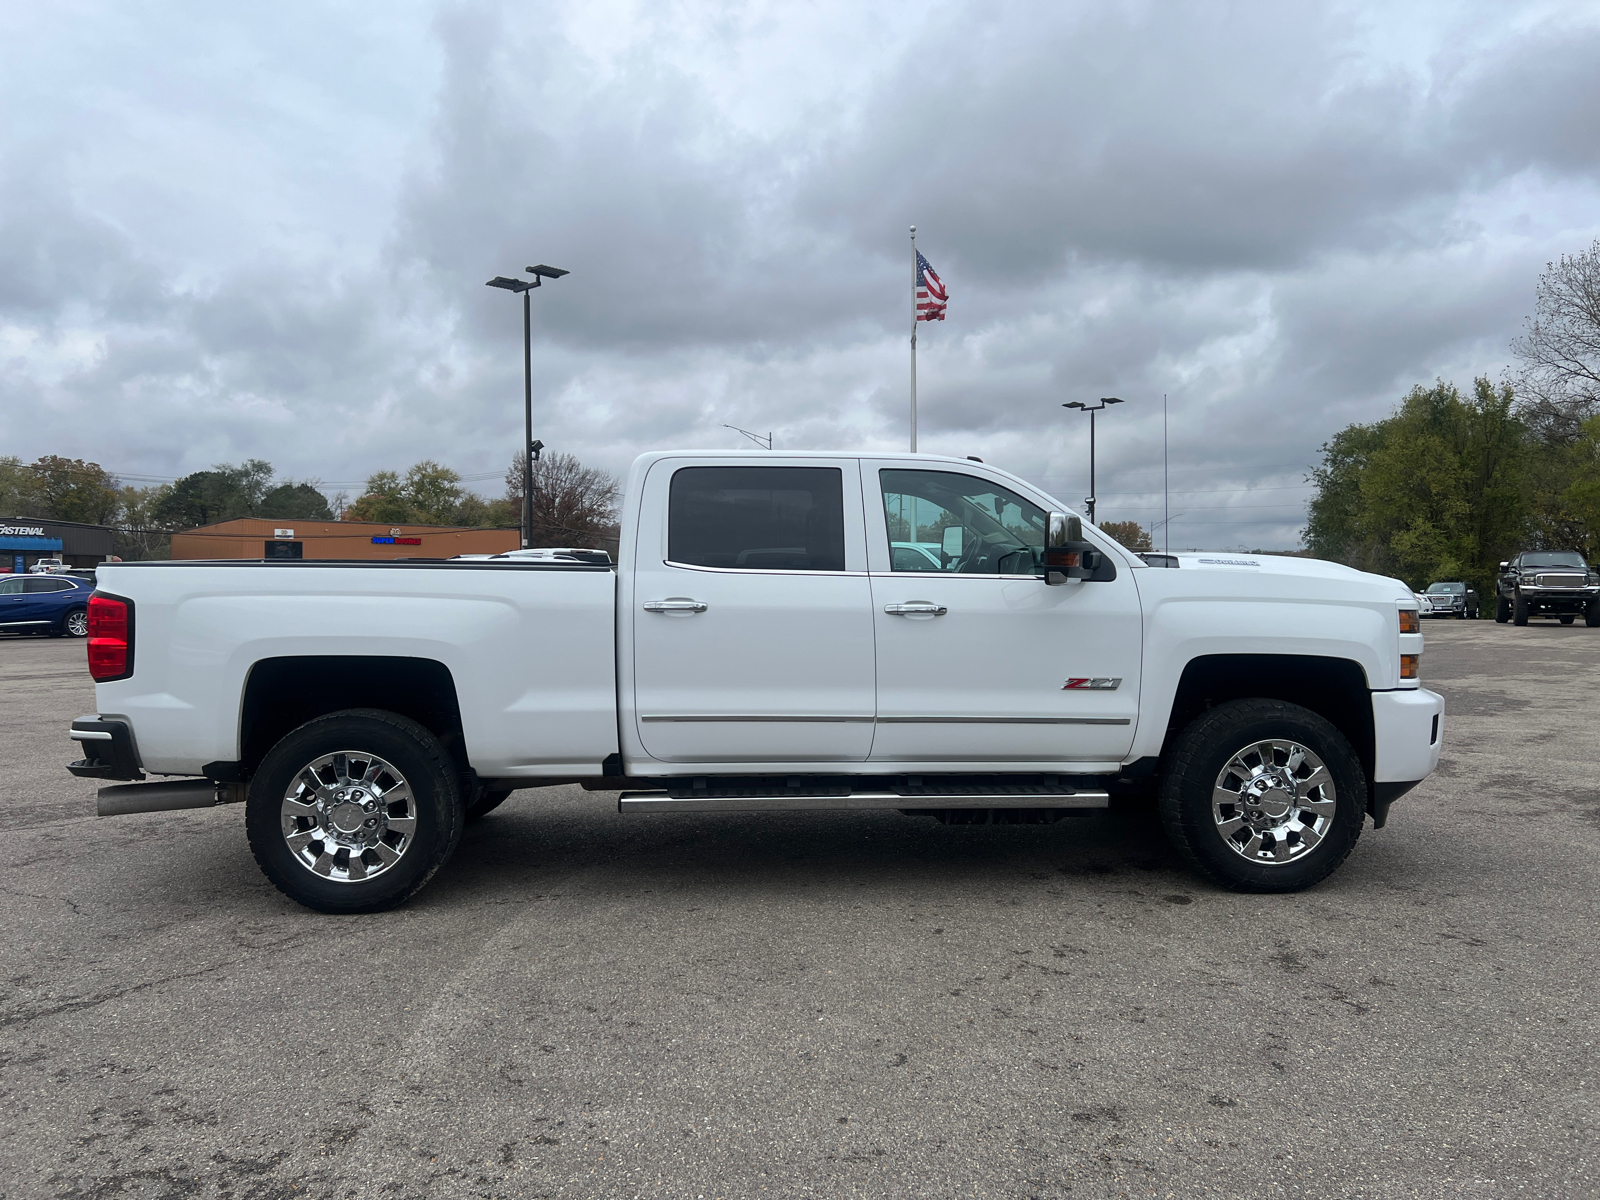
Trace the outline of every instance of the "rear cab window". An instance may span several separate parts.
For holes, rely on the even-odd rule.
[[[839,572],[847,569],[842,469],[836,466],[687,466],[673,472],[668,497],[667,560],[677,565],[736,570],[798,572]]]

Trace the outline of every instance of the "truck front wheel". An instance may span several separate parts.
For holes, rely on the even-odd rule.
[[[1366,808],[1365,773],[1351,745],[1333,725],[1308,709],[1274,699],[1246,699],[1219,705],[1194,720],[1177,738],[1164,775],[1159,806],[1163,823],[1176,849],[1196,872],[1231,890],[1260,893],[1298,891],[1322,881],[1346,859],[1360,835]]]
[[[1513,602],[1512,623],[1517,626],[1526,626],[1530,615],[1530,603],[1518,593],[1514,598]]]
[[[398,714],[377,710],[347,710],[317,718],[290,732],[268,753],[250,784],[245,820],[252,851],[265,874],[282,892],[306,907],[329,913],[374,912],[399,906],[422,888],[449,857],[459,841],[464,817],[455,764],[436,738],[423,726]]]

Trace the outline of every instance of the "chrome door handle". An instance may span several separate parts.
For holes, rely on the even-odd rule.
[[[946,615],[948,611],[947,607],[929,602],[912,602],[885,605],[884,610],[886,614],[895,615],[924,615],[939,616]]]
[[[705,602],[684,598],[671,598],[673,599],[643,602],[644,611],[655,613],[667,613],[680,612],[701,613],[706,611],[708,606]]]

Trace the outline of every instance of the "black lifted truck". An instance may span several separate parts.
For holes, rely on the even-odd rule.
[[[1432,606],[1431,612],[1424,614],[1434,617],[1454,617],[1458,619],[1477,619],[1479,615],[1479,594],[1463,582],[1435,582],[1428,585],[1426,593]]]
[[[1530,616],[1556,617],[1565,625],[1570,625],[1582,614],[1588,627],[1600,626],[1600,576],[1591,570],[1580,554],[1566,551],[1525,551],[1500,564],[1495,620],[1502,624],[1509,620],[1520,627],[1526,625]]]

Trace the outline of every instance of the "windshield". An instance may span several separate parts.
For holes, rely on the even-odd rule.
[[[1429,586],[1427,590],[1430,594],[1463,594],[1466,590],[1464,583],[1434,583]]]
[[[1574,552],[1529,552],[1522,556],[1521,565],[1525,567],[1568,567],[1586,570],[1586,565],[1581,555]]]

